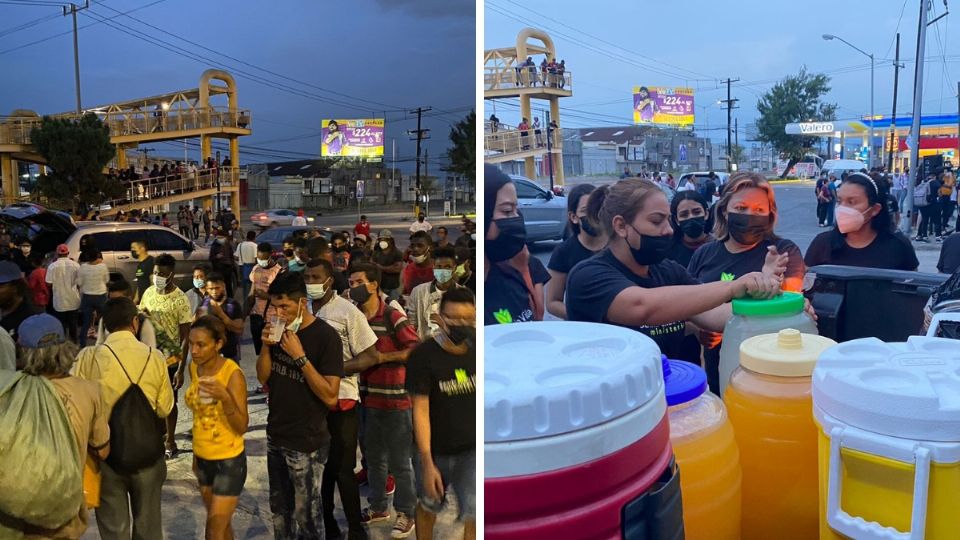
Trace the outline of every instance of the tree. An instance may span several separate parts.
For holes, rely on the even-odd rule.
[[[789,123],[807,121],[827,121],[835,119],[836,105],[823,102],[822,98],[830,91],[829,77],[823,74],[809,74],[804,66],[796,76],[787,77],[778,83],[759,99],[757,106],[760,117],[757,122],[758,140],[771,144],[773,148],[789,161],[782,177],[808,152],[817,144],[817,137],[808,137],[785,134],[785,126]]]
[[[731,162],[738,165],[738,170],[741,163],[742,164],[746,155],[745,148],[741,145],[735,144],[732,145],[730,154]]]
[[[87,113],[78,120],[44,117],[40,126],[31,130],[31,140],[36,149],[46,160],[51,172],[38,178],[39,192],[53,204],[82,213],[92,206],[123,195],[124,189],[118,179],[108,177],[104,172],[104,168],[115,156],[115,146],[110,142],[109,130],[95,114]]]
[[[475,183],[476,177],[476,115],[474,110],[469,115],[451,128],[449,136],[452,146],[446,151],[451,164],[442,170],[466,177],[471,182]]]

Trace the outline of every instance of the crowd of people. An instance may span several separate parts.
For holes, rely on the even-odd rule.
[[[515,82],[515,86],[530,86],[535,87],[539,84],[542,86],[563,89],[566,83],[565,78],[566,68],[565,59],[558,62],[553,57],[548,61],[545,55],[538,68],[532,57],[528,56],[526,60],[517,66],[515,68],[516,77]]]
[[[764,177],[754,172],[734,172],[720,188],[716,198],[704,193],[705,181],[695,189],[677,191],[671,201],[655,181],[629,176],[614,184],[595,187],[583,183],[568,193],[569,236],[553,253],[546,267],[527,250],[524,218],[518,210],[516,189],[509,177],[494,166],[485,167],[485,281],[485,286],[484,325],[542,320],[547,312],[560,319],[611,324],[631,328],[650,336],[668,357],[704,365],[711,391],[719,392],[718,363],[723,328],[731,315],[730,300],[746,296],[765,298],[787,291],[801,292],[807,267],[824,264],[915,270],[920,266],[911,242],[894,228],[889,182],[862,172],[846,175],[836,191],[836,227],[817,235],[804,255],[795,243],[774,233],[779,213],[774,190]]]
[[[193,161],[169,161],[153,162],[152,166],[118,168],[109,168],[107,176],[118,181],[125,189],[123,198],[114,203],[119,204],[129,204],[167,195],[179,193],[191,189],[193,181],[205,177],[215,182],[220,179],[221,171],[231,168],[231,161],[228,156],[221,161],[210,157],[200,163]]]
[[[75,501],[64,493],[64,504],[77,504],[73,519],[54,528],[0,513],[0,527],[43,538],[78,538],[88,526],[87,510],[95,508],[97,529],[103,539],[163,537],[161,490],[167,475],[166,461],[178,458],[178,393],[192,416],[192,457],[208,538],[233,538],[231,522],[248,473],[244,437],[249,425],[248,394],[264,393],[269,408],[266,425],[269,498],[275,538],[367,538],[367,525],[392,519],[392,537],[431,538],[436,517],[453,491],[467,539],[475,536],[475,411],[476,385],[475,225],[465,217],[455,243],[449,240],[446,227],[434,228],[421,216],[411,229],[410,246],[402,251],[388,228],[374,236],[365,215],[352,230],[333,233],[329,240],[315,228],[283,239],[282,246],[256,242],[254,230],[242,235],[234,216],[223,216],[214,230],[209,262],[195,265],[188,289],[180,289],[171,255],[150,256],[144,240],[130,245],[138,266],[133,280],[111,279],[96,245],[85,243],[76,262],[66,245],[61,245],[39,281],[14,261],[30,257],[29,242],[11,245],[0,264],[0,370],[52,380],[83,459],[57,467],[88,469],[83,486],[99,485],[99,500]],[[191,208],[181,207],[176,224],[187,237],[199,237]],[[336,489],[349,529],[341,532],[334,516]],[[240,343],[249,335],[255,357],[242,359]],[[359,485],[369,484],[369,506],[362,509]],[[248,391],[245,372],[255,371],[259,386]],[[358,446],[363,470],[355,475]],[[128,219],[150,219],[139,213]]]

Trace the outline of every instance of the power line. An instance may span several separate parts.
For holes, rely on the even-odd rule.
[[[28,21],[19,25],[8,28],[0,31],[0,38],[7,36],[26,29],[32,28],[42,23],[58,19],[60,16],[58,12],[53,14]]]

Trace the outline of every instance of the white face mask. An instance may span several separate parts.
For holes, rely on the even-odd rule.
[[[427,254],[422,254],[424,255],[417,256],[413,256],[411,257],[414,262],[418,264],[420,264],[427,260]]]
[[[168,283],[168,279],[166,277],[158,275],[153,275],[154,284],[157,290],[161,291],[166,289]]]
[[[325,296],[328,290],[325,282],[320,284],[307,284],[306,287],[307,295],[308,299],[312,300],[316,300],[321,298]]]
[[[379,245],[382,251],[387,249],[389,245],[387,241],[381,241],[380,240]]]
[[[835,211],[837,226],[840,233],[844,234],[858,230],[862,228],[866,220],[863,214],[853,208],[841,205],[837,207]]]
[[[303,309],[302,304],[298,304],[298,315],[292,322],[287,325],[286,329],[294,333],[298,332],[303,321]]]
[[[257,263],[260,267],[264,268],[268,267],[269,263],[269,259],[261,259],[257,258]]]

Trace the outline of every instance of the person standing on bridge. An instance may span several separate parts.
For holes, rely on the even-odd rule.
[[[204,243],[208,245],[211,232],[212,216],[212,211],[208,208],[203,212],[202,217],[202,222],[205,234]]]

